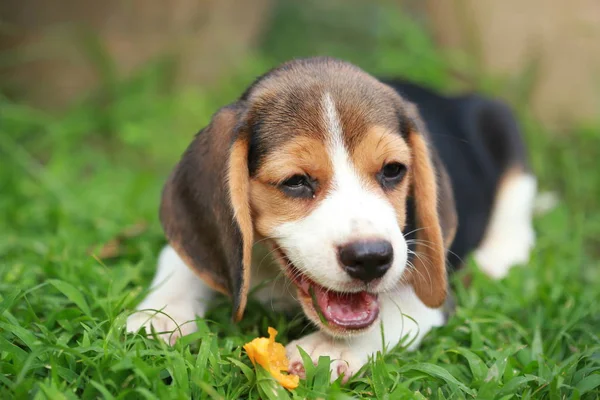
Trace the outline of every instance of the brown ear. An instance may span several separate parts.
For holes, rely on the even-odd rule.
[[[253,231],[248,198],[249,176],[247,159],[249,138],[243,119],[245,108],[238,103],[222,109],[214,115],[210,125],[198,133],[170,177],[164,189],[160,211],[160,218],[168,240],[179,255],[205,282],[215,289],[233,298],[234,319],[238,321],[242,317],[246,304],[248,291]]]
[[[441,161],[434,150],[429,145],[429,136],[415,108],[409,106],[410,130],[408,136],[408,142],[412,149],[413,160],[411,170],[412,188],[416,214],[417,238],[416,255],[413,262],[415,268],[411,276],[411,282],[417,295],[423,303],[429,307],[436,308],[444,303],[447,293],[447,282],[446,259],[447,251],[453,240],[457,222],[456,214],[450,181]]]

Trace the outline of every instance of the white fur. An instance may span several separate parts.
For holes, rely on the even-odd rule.
[[[171,246],[167,245],[160,253],[157,271],[151,285],[150,293],[137,307],[137,311],[127,319],[127,331],[136,332],[144,326],[149,334],[151,324],[165,341],[172,344],[180,337],[196,331],[196,325],[194,321],[197,316],[203,317],[209,302],[214,295],[214,291],[209,287],[198,277],[192,271],[177,254]]]
[[[381,297],[380,321],[381,325],[376,324],[363,334],[346,338],[333,338],[320,331],[313,333],[291,343],[286,346],[286,351],[290,361],[290,371],[296,373],[303,374],[302,360],[297,347],[299,346],[310,355],[314,363],[318,362],[319,356],[329,356],[331,360],[331,379],[334,380],[344,373],[345,380],[354,374],[367,363],[369,358],[375,355],[378,351],[382,352],[392,349],[404,338],[408,350],[413,350],[417,348],[426,334],[433,328],[444,324],[445,320],[443,313],[440,309],[431,309],[424,305],[415,294],[411,286],[403,286],[395,292]]]
[[[392,244],[394,255],[392,265],[381,281],[369,290],[379,292],[392,289],[398,282],[404,270],[407,259],[407,244],[398,225],[394,208],[387,199],[373,191],[369,191],[361,181],[353,166],[343,141],[340,123],[332,100],[329,94],[325,94],[323,101],[324,120],[329,134],[328,149],[333,165],[332,189],[311,214],[300,220],[284,223],[274,228],[270,234],[284,250],[288,257],[299,270],[321,285],[334,290],[355,292],[364,289],[364,285],[358,283],[343,271],[337,259],[337,247],[360,239],[386,239]]]
[[[199,279],[177,254],[171,246],[166,245],[159,256],[157,271],[151,284],[150,293],[136,308],[137,311],[130,316],[127,321],[127,332],[136,332],[144,326],[149,334],[151,324],[161,338],[172,345],[180,337],[195,332],[197,327],[194,321],[197,317],[204,317],[207,307],[214,296],[216,292]],[[256,299],[278,311],[288,310],[298,304],[293,297],[294,290],[281,272],[274,259],[263,246],[258,245],[254,247],[251,280],[251,286],[259,289],[253,293]]]
[[[398,225],[394,208],[386,198],[368,189],[355,170],[344,144],[342,127],[330,94],[325,94],[322,101],[323,119],[329,134],[328,149],[333,165],[332,189],[328,195],[308,217],[279,225],[268,235],[276,240],[296,267],[323,286],[339,291],[365,290],[342,270],[337,259],[337,246],[363,239],[385,239],[393,245],[394,255],[392,266],[378,284],[368,290],[380,293],[380,320],[382,325],[376,324],[362,334],[347,338],[334,338],[320,331],[306,336],[288,345],[287,351],[291,360],[291,369],[302,370],[301,360],[296,346],[301,346],[316,363],[320,355],[329,355],[332,359],[332,380],[343,374],[348,378],[359,370],[375,352],[395,347],[405,335],[411,343],[409,349],[415,349],[429,330],[444,323],[442,310],[428,308],[419,300],[410,286],[398,287],[407,259],[407,244]],[[160,256],[157,274],[152,284],[152,291],[137,309],[161,309],[172,318],[149,311],[135,313],[128,319],[127,330],[134,331],[151,324],[159,331],[175,331],[161,335],[167,341],[173,343],[178,337],[195,331],[196,324],[183,324],[205,314],[206,302],[214,296],[212,290],[193,274],[171,247],[167,246]],[[267,277],[271,279],[279,275],[263,254],[255,253],[251,284],[259,284]],[[257,294],[265,302],[289,298],[288,283],[275,280],[267,285]],[[381,325],[384,333],[385,341],[381,338]]]
[[[326,129],[330,136],[330,147],[336,147],[343,146],[343,134],[342,127],[336,108],[334,101],[329,93],[325,93],[322,100],[322,106],[324,114],[323,118],[325,125]]]
[[[482,242],[474,253],[475,259],[482,270],[491,277],[498,279],[505,277],[513,266],[528,263],[529,255],[535,241],[535,235],[532,223],[533,214],[536,196],[537,182],[534,176],[525,174],[511,176],[504,181],[499,189],[488,227]]]

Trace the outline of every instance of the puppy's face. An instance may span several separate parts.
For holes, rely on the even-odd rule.
[[[406,221],[406,203],[409,187],[411,164],[411,149],[406,140],[397,106],[389,90],[377,81],[354,70],[319,71],[324,75],[311,76],[300,70],[289,72],[281,77],[268,78],[249,93],[251,125],[253,129],[249,152],[250,168],[250,203],[254,228],[259,235],[270,241],[285,273],[297,287],[298,297],[307,316],[324,329],[335,335],[352,333],[370,327],[377,319],[379,311],[378,297],[381,293],[393,291],[400,282],[408,260],[408,247],[402,231]]]
[[[160,214],[165,233],[180,256],[212,287],[232,296],[235,320],[242,317],[249,287],[252,244],[256,239],[270,242],[284,272],[297,287],[299,299],[307,315],[325,330],[337,335],[361,331],[373,325],[379,314],[378,296],[385,292],[392,292],[399,283],[410,284],[421,301],[429,307],[439,307],[446,297],[445,246],[450,243],[454,226],[453,201],[443,169],[428,147],[426,133],[415,109],[405,102],[389,87],[350,64],[329,59],[310,59],[290,62],[268,73],[253,84],[239,100],[216,113],[210,124],[195,137],[164,188]],[[403,232],[408,215],[418,239],[411,261]],[[442,218],[438,215],[438,204],[451,211]],[[413,200],[407,211],[408,192]]]

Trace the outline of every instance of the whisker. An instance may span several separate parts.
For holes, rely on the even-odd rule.
[[[422,227],[414,229],[411,231],[403,234],[405,237],[412,234],[422,230],[426,229],[425,227]]]
[[[273,253],[281,249],[281,246],[275,246],[273,249],[266,254],[265,255],[258,264],[257,267],[257,271],[259,266],[260,267],[267,257],[271,256]]]
[[[425,277],[420,270],[416,268],[416,267],[412,262],[408,261],[407,262],[408,266],[409,265],[410,270],[417,274],[418,274],[418,276],[424,280],[425,280]]]
[[[426,248],[430,249],[434,249],[434,247],[428,244],[423,243],[422,241],[414,240],[409,240],[408,239],[407,244],[414,244],[425,247]]]
[[[267,240],[275,240],[278,238],[274,236],[266,236],[261,239],[254,242],[254,244],[258,244],[263,242]]]
[[[425,262],[426,261],[421,258],[421,255],[416,252],[410,251],[410,253],[416,256],[420,261],[426,265],[427,269],[426,267],[425,270],[428,276],[428,280],[425,280],[429,282],[430,288],[431,289],[433,288],[433,284],[429,270],[429,266],[430,268],[432,264],[431,263],[427,264],[425,264]],[[420,276],[424,279],[425,277],[422,275]],[[414,270],[418,272],[418,269],[414,268],[416,269]]]
[[[409,243],[414,243],[430,249],[434,249],[430,246],[423,243],[433,243],[431,242],[419,240],[412,240],[412,239],[407,241],[407,245]],[[461,257],[456,253],[448,248],[445,248],[445,251],[449,254],[453,255],[458,259],[460,263],[464,263],[465,262],[463,258]]]

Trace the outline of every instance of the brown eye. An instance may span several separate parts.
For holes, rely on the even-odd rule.
[[[282,182],[279,186],[280,190],[290,197],[301,198],[310,198],[314,197],[314,190],[317,183],[309,177],[305,175],[296,174],[290,177]]]
[[[392,188],[396,185],[401,182],[406,173],[407,169],[405,165],[400,163],[390,163],[385,165],[384,165],[378,175],[379,180],[381,185],[385,188]]]
[[[282,185],[289,187],[294,187],[303,186],[307,184],[307,181],[306,176],[302,175],[295,175],[283,181]]]

